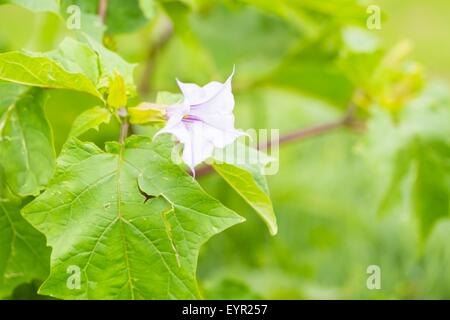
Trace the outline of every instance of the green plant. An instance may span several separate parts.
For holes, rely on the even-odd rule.
[[[372,216],[359,214],[366,210],[384,220],[406,210],[411,211],[415,226],[405,233],[409,241],[417,241],[418,255],[430,269],[441,261],[429,252],[447,252],[440,245],[446,229],[440,225],[429,244],[424,245],[438,223],[449,218],[449,103],[446,87],[424,81],[421,66],[409,58],[409,45],[403,42],[386,51],[375,34],[365,29],[366,9],[357,0],[303,1],[291,0],[275,1],[131,0],[123,1],[45,0],[37,1],[0,0],[0,10],[10,10],[19,15],[33,15],[42,21],[42,38],[27,43],[26,50],[10,50],[0,42],[0,271],[0,297],[10,296],[18,285],[38,280],[40,294],[62,299],[177,299],[228,296],[228,286],[236,297],[285,297],[285,292],[267,294],[251,291],[252,266],[269,265],[257,270],[268,289],[279,283],[293,297],[310,297],[306,288],[284,277],[307,278],[330,263],[319,258],[314,262],[297,261],[294,253],[298,243],[312,241],[325,251],[328,245],[347,243],[360,265],[367,263],[353,241],[335,236],[354,222],[358,240],[365,229],[375,245],[387,236],[372,228]],[[173,149],[180,144],[156,133],[160,130],[174,134],[187,150],[196,138],[168,127],[171,120],[196,122],[201,115],[186,112],[183,103],[196,95],[168,93],[175,90],[175,77],[202,84],[213,79],[224,79],[235,64],[238,78],[232,85],[236,98],[236,120],[242,128],[281,128],[280,144],[346,129],[333,143],[282,156],[280,166],[298,168],[273,179],[275,197],[287,201],[277,205],[283,213],[296,211],[295,202],[312,218],[315,211],[338,212],[344,219],[328,221],[332,228],[324,232],[316,217],[300,222],[298,216],[283,224],[286,229],[311,227],[311,239],[291,238],[286,234],[271,239],[270,251],[266,252],[259,226],[249,215],[251,233],[229,230],[232,239],[214,252],[200,276],[222,272],[212,283],[197,284],[197,261],[200,248],[213,236],[241,222],[248,207],[238,202],[227,206],[227,191],[222,184],[218,193],[212,183],[197,180],[215,170],[266,225],[271,236],[277,234],[278,226],[263,167],[273,160],[262,153],[278,141],[269,141],[258,150],[234,141],[238,135],[231,123],[223,131],[237,135],[225,143],[209,137],[194,154],[200,154],[207,147],[242,146],[246,152],[264,161],[245,163],[232,159],[221,161],[211,150],[186,163],[192,169],[209,156],[211,163],[198,169],[194,179],[185,165],[173,163]],[[232,266],[246,275],[237,279],[221,269],[220,263],[240,250],[238,239],[252,248],[242,248],[241,261]],[[345,187],[358,189],[356,200],[346,203]],[[298,197],[294,180],[310,183]],[[309,113],[300,113],[297,103],[318,107]],[[340,152],[357,148],[358,160]],[[306,128],[308,117],[325,122]],[[328,162],[317,154],[329,147]],[[303,163],[315,173],[312,177],[301,170]],[[319,185],[319,181],[331,175],[336,179]],[[232,118],[230,109],[218,121]],[[408,260],[412,255],[398,243]],[[348,205],[356,212],[346,215]],[[417,238],[407,233],[417,229]],[[337,297],[345,297],[345,286]],[[138,63],[126,62],[123,55]],[[284,276],[277,276],[279,266]],[[301,293],[291,287],[299,285]]]

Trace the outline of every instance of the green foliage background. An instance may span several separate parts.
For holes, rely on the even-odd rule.
[[[134,80],[139,84],[150,67],[151,77],[140,89],[142,98],[152,101],[158,91],[177,91],[175,79],[202,84],[212,80],[224,80],[236,64],[236,76],[233,84],[236,100],[236,119],[238,128],[277,128],[283,134],[339,119],[345,114],[349,104],[357,104],[356,116],[366,126],[366,130],[343,128],[281,147],[279,174],[268,177],[272,200],[278,220],[278,234],[273,237],[244,201],[215,173],[198,180],[210,194],[248,220],[244,223],[233,227],[211,239],[201,250],[197,275],[203,297],[210,299],[262,298],[267,299],[379,299],[450,298],[450,218],[449,214],[450,162],[450,108],[448,90],[450,75],[448,31],[450,27],[447,16],[450,6],[446,0],[415,1],[387,0],[377,2],[382,10],[382,30],[370,31],[365,28],[367,2],[348,0],[290,0],[280,1],[258,0],[215,1],[201,0],[177,1],[156,1],[146,13],[136,9],[133,1],[111,1],[108,16],[110,20],[104,43],[131,63],[138,65]],[[66,29],[64,21],[52,12],[35,12],[9,4],[0,5],[0,52],[23,50],[40,52],[54,49],[71,31]],[[99,104],[94,98],[79,92],[60,90],[50,92],[45,107],[58,153],[66,140],[74,120],[79,114]],[[45,278],[48,266],[36,265],[35,273],[26,278],[29,283],[19,283],[13,292],[0,291],[4,298],[46,298],[36,295],[37,287]],[[102,126],[100,133],[90,132],[84,136],[102,147],[106,141],[117,140],[119,127],[114,123]],[[366,286],[368,265],[380,265],[382,272],[382,290],[368,290]],[[65,4],[79,3],[85,11],[83,26],[96,35],[95,23],[96,6],[83,6],[83,1],[61,1]],[[158,42],[170,26],[175,30],[163,46]],[[414,49],[409,51],[404,39],[409,40]],[[34,264],[30,257],[24,257],[22,262]],[[146,132],[147,128],[137,127],[136,131]]]

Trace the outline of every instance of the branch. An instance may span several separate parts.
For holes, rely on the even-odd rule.
[[[270,149],[273,144],[278,144],[280,145],[304,139],[308,137],[313,136],[319,135],[333,130],[339,128],[343,126],[343,122],[341,119],[340,121],[332,122],[312,127],[304,129],[300,129],[285,135],[281,136],[278,141],[272,141],[267,144],[260,147],[261,150],[265,150]]]
[[[286,144],[292,142],[299,141],[309,137],[316,136],[330,132],[339,128],[347,127],[355,129],[359,131],[364,131],[365,127],[363,123],[356,120],[354,114],[356,107],[352,104],[351,104],[346,114],[343,118],[336,121],[312,127],[298,130],[280,137],[279,140],[270,142],[265,145],[259,147],[260,150],[265,150],[270,149],[272,145],[278,144],[281,145]],[[200,168],[196,172],[195,176],[199,177],[210,174],[210,173],[214,172],[213,167],[208,165]]]
[[[123,144],[125,140],[128,136],[129,128],[129,123],[127,118],[122,118],[121,129],[119,139],[119,143],[122,144]]]
[[[313,136],[320,135],[341,127],[349,127],[361,131],[365,130],[364,124],[356,120],[354,114],[356,110],[356,106],[351,103],[344,117],[336,121],[312,127],[298,130],[280,137],[279,140],[270,142],[267,144],[260,147],[260,150],[265,150],[269,149],[274,144],[278,144],[280,145],[304,139],[308,137]]]
[[[99,5],[99,10],[98,14],[103,24],[105,24],[106,20],[107,9],[108,5],[108,0],[100,0]]]
[[[152,45],[149,51],[147,60],[141,79],[139,86],[139,91],[142,96],[148,95],[150,88],[150,84],[152,73],[153,73],[156,59],[161,49],[167,44],[171,37],[173,33],[173,27],[172,22],[168,21],[165,26],[160,36],[154,45]]]

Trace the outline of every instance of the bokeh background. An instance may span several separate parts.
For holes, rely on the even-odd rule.
[[[198,179],[208,192],[245,217],[247,221],[213,238],[202,249],[198,264],[198,279],[205,298],[212,299],[389,299],[450,298],[449,146],[449,115],[448,90],[450,81],[449,0],[394,0],[372,1],[338,0],[264,0],[218,1],[190,1],[163,1],[150,22],[140,22],[125,32],[107,33],[104,42],[131,62],[138,63],[136,78],[142,99],[152,101],[159,90],[177,92],[175,78],[202,84],[212,80],[224,81],[235,64],[236,74],[233,84],[236,100],[236,121],[239,128],[275,128],[283,134],[333,121],[342,117],[351,103],[357,106],[358,128],[343,128],[281,146],[279,174],[268,177],[274,207],[278,217],[279,233],[273,238],[250,207],[219,177],[213,174]],[[69,32],[63,20],[51,13],[36,13],[11,5],[0,5],[0,51],[20,50],[39,51],[53,50]],[[57,149],[61,148],[76,116],[97,102],[83,94],[65,91],[51,92],[46,111],[52,125]],[[117,139],[118,125],[112,124],[89,134],[101,147],[105,141]],[[366,285],[368,265],[379,265],[382,273],[381,290],[369,290]],[[381,7],[381,30],[368,30],[366,8],[371,3]],[[39,282],[17,288],[12,298],[44,298],[33,295]],[[408,152],[399,153],[416,133],[428,137]],[[116,7],[125,6],[125,1],[117,1]],[[139,132],[147,132],[149,128],[134,128]]]

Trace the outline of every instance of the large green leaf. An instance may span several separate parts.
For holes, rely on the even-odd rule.
[[[88,93],[93,95],[102,99],[101,95],[97,90],[95,86],[87,76],[80,73],[74,73],[64,68],[54,60],[47,56],[43,55],[21,52],[9,52],[0,54],[0,79],[7,81],[39,87],[50,88],[69,89]]]
[[[109,143],[106,153],[91,144],[72,140],[67,143],[58,162],[58,174],[45,192],[23,209],[23,214],[36,228],[44,233],[53,249],[51,260],[51,273],[40,289],[41,293],[61,298],[92,299],[166,299],[196,298],[200,296],[195,279],[198,252],[201,245],[214,235],[243,220],[242,218],[206,194],[194,180],[170,160],[171,144],[151,143],[149,138],[131,137],[122,148],[118,143]],[[67,288],[68,271],[79,267],[81,280],[79,289]]]
[[[54,169],[54,154],[53,143],[50,128],[44,115],[43,107],[45,96],[41,89],[30,89],[16,84],[0,84],[0,232],[0,298],[9,295],[16,286],[22,283],[32,281],[33,279],[44,280],[48,274],[50,251],[46,246],[45,237],[36,230],[20,215],[23,200],[17,194],[25,195],[38,193],[52,176]]]
[[[7,296],[19,284],[37,279],[43,280],[48,274],[49,265],[50,249],[46,247],[45,237],[32,227],[20,214],[20,210],[22,203],[21,199],[13,194],[7,185],[3,170],[0,165],[0,276],[0,298]]]
[[[39,88],[28,89],[12,84],[0,85],[0,93],[5,94],[7,98],[0,103],[0,164],[5,172],[7,182],[15,194],[23,195],[33,195],[38,193],[47,183],[53,174],[55,154],[51,130],[44,114],[45,93]]]

